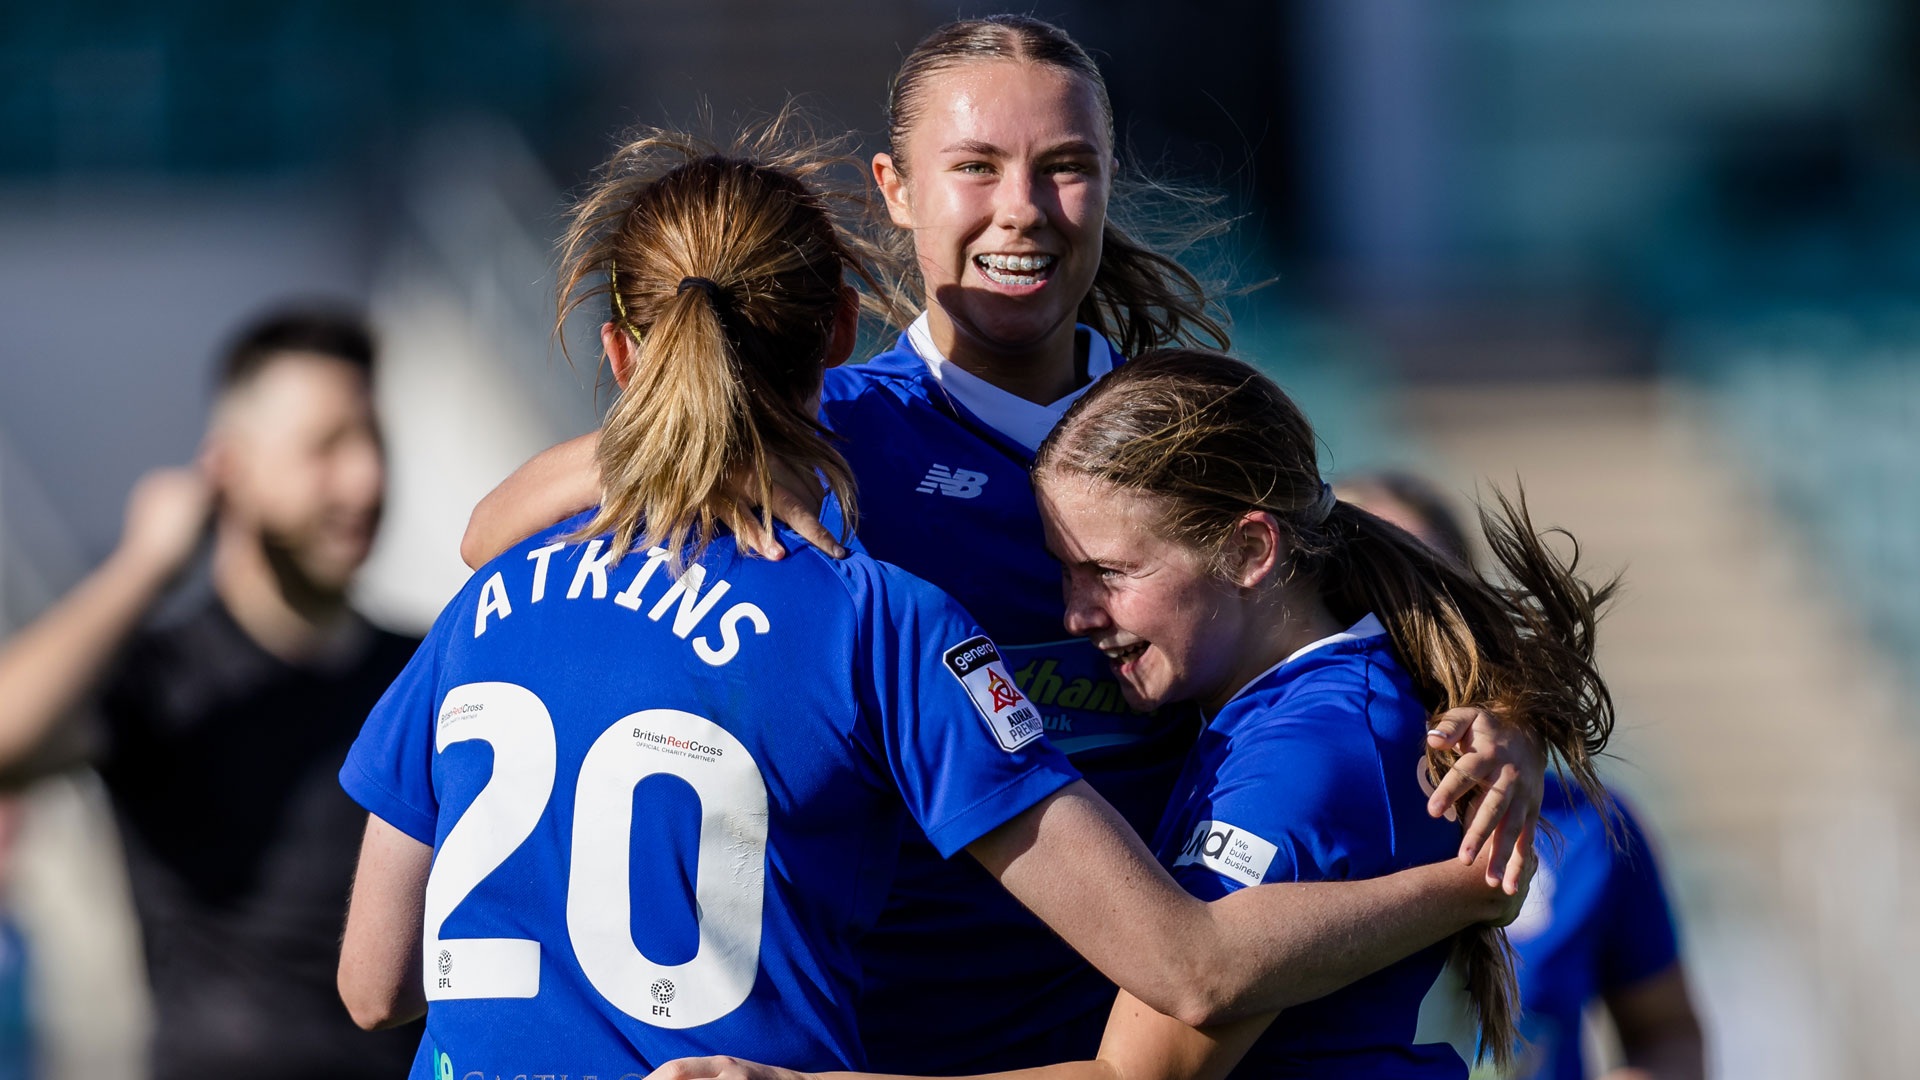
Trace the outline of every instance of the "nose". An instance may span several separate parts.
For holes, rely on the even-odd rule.
[[[1020,234],[1044,227],[1047,223],[1047,216],[1038,199],[1037,187],[1028,171],[1009,168],[996,189],[995,225]]]
[[[1078,575],[1070,572],[1063,576],[1063,589],[1065,602],[1064,627],[1068,632],[1077,636],[1084,636],[1108,627],[1110,620],[1098,598],[1096,590],[1090,584],[1080,580]]]

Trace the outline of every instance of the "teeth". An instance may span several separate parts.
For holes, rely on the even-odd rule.
[[[979,263],[985,268],[1007,272],[1029,272],[1050,267],[1056,259],[1051,255],[1015,255],[985,254],[978,257]]]
[[[1106,648],[1100,650],[1110,659],[1118,660],[1126,658],[1143,652],[1147,644],[1146,642],[1139,642],[1122,647]]]

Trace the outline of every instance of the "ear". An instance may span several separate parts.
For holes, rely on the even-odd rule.
[[[1229,577],[1242,589],[1254,589],[1266,583],[1286,560],[1290,553],[1277,520],[1272,514],[1264,511],[1249,511],[1240,519],[1227,539],[1227,569]]]
[[[912,229],[914,225],[906,178],[889,153],[877,153],[872,160],[873,177],[885,200],[892,223],[901,228]]]
[[[623,390],[627,387],[636,358],[636,343],[632,335],[621,325],[610,321],[602,323],[601,339],[616,385]]]
[[[832,334],[822,366],[828,368],[843,364],[850,358],[857,343],[860,301],[857,291],[849,287],[842,289],[840,301],[835,313]]]

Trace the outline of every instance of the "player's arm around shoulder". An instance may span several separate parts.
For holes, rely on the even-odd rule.
[[[1448,861],[1363,881],[1275,882],[1238,890],[1209,904],[1177,885],[1113,809],[1083,782],[1074,782],[967,848],[1010,891],[1108,977],[1160,1012],[1194,1027],[1224,1022],[1317,999],[1477,923],[1511,920],[1517,899],[1485,884],[1485,868]]]
[[[1285,723],[1286,717],[1260,715],[1217,760],[1196,759],[1205,789],[1170,809],[1176,832],[1186,834],[1225,822],[1251,830],[1247,843],[1227,851],[1238,830],[1215,852],[1204,834],[1192,856],[1174,860],[1185,887],[1168,874],[1112,809],[1084,784],[1070,786],[969,849],[1016,895],[1106,975],[1146,1004],[1191,1026],[1214,1024],[1291,1006],[1323,996],[1478,923],[1512,919],[1518,902],[1485,882],[1485,867],[1443,862],[1364,880],[1298,881],[1323,876],[1328,846],[1313,847],[1315,825],[1342,811],[1342,786],[1319,774],[1325,769],[1365,772],[1370,745],[1362,717],[1352,739],[1329,738],[1329,724]]]

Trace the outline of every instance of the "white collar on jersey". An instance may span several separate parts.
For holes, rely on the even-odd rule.
[[[1090,389],[1094,382],[1111,371],[1114,365],[1114,348],[1103,335],[1083,325],[1077,327],[1089,335],[1087,367],[1089,382],[1049,405],[1035,404],[1000,388],[948,361],[931,337],[928,313],[923,312],[907,330],[909,344],[927,364],[934,378],[954,400],[1002,435],[1034,452],[1070,406]]]
[[[1385,635],[1387,631],[1374,614],[1369,613],[1345,631],[1319,639],[1298,649],[1279,662],[1266,669],[1239,689],[1229,698],[1229,702],[1243,695],[1250,689],[1278,669],[1309,653],[1328,646],[1345,642],[1362,640]]]

